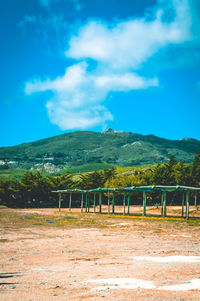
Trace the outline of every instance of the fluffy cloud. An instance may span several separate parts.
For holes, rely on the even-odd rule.
[[[53,124],[59,125],[62,130],[71,129],[86,129],[94,127],[105,124],[105,121],[113,120],[113,117],[109,111],[105,107],[100,105],[94,106],[86,106],[83,108],[76,111],[69,105],[68,107],[67,104],[69,102],[63,101],[61,104],[57,97],[55,102],[55,98],[54,100],[47,103],[46,108],[47,106],[49,116]]]
[[[147,78],[138,74],[140,67],[151,57],[157,53],[160,49],[169,45],[184,43],[192,38],[190,31],[191,21],[188,4],[187,0],[174,0],[174,18],[169,22],[164,21],[164,12],[161,10],[157,10],[156,17],[150,20],[142,19],[136,19],[110,24],[100,21],[90,21],[79,29],[77,35],[73,35],[69,41],[69,47],[65,53],[67,57],[77,60],[78,62],[66,69],[65,74],[54,79],[48,79],[44,81],[38,80],[26,83],[25,91],[27,95],[36,92],[53,91],[53,97],[46,104],[50,120],[64,130],[69,129],[85,129],[95,127],[99,125],[104,126],[106,122],[113,119],[112,115],[102,103],[106,101],[110,92],[126,92],[138,89],[145,89],[158,86],[158,81],[157,77]]]
[[[27,83],[25,89],[27,95],[37,92],[53,91],[54,95],[53,98],[48,102],[46,106],[48,110],[49,116],[52,123],[57,124],[62,129],[84,129],[94,127],[100,125],[105,125],[105,122],[113,119],[112,114],[103,106],[99,104],[107,98],[109,91],[128,91],[136,89],[144,89],[150,86],[157,86],[158,82],[156,78],[152,79],[145,79],[133,73],[119,74],[106,74],[104,75],[87,71],[89,65],[85,62],[81,62],[66,69],[66,71],[64,75],[53,80],[48,79],[44,81],[37,80],[37,81]]]
[[[119,23],[110,28],[108,24],[93,21],[81,28],[77,36],[71,38],[70,43],[70,47],[66,54],[68,56],[75,59],[80,59],[91,58],[109,66],[109,68],[118,69],[136,69],[144,62],[161,48],[169,44],[180,43],[190,39],[190,35],[188,31],[188,27],[182,25],[190,22],[187,20],[178,22],[176,19],[173,23],[168,24],[161,21],[161,15],[159,14],[155,21],[145,22],[145,20],[132,20]]]

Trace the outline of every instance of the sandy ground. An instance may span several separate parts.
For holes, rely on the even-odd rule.
[[[77,225],[71,225],[60,227],[50,225],[28,225],[17,223],[11,219],[7,223],[0,221],[0,248],[1,252],[0,261],[0,300],[24,301],[63,300],[176,300],[200,300],[200,235],[199,226],[182,221],[144,219],[103,216],[97,224]],[[8,211],[22,216],[27,214],[58,215],[56,209],[27,209],[25,210],[0,210],[1,215],[7,214]],[[100,217],[91,213],[89,215],[94,219]],[[81,220],[83,214],[75,213],[79,215]],[[105,224],[101,228],[101,221]],[[60,214],[66,214],[64,210]],[[178,213],[180,208],[176,208]]]
[[[166,214],[169,216],[174,217],[172,216],[178,217],[182,217],[182,207],[180,206],[167,206]],[[161,207],[160,205],[157,209],[155,206],[147,206],[146,209],[146,214],[149,215],[161,216]],[[129,213],[133,215],[136,214],[142,214],[143,211],[143,207],[139,205],[135,206],[131,205],[129,209]],[[200,217],[200,207],[197,211],[195,206],[190,206],[189,212],[189,216],[192,217]],[[111,204],[109,209],[107,205],[102,205],[102,213],[108,213],[108,212],[112,213],[112,206]],[[123,206],[115,206],[115,214],[119,213],[123,213]],[[128,207],[126,206],[125,211],[126,216],[128,213]],[[96,212],[99,212],[99,206],[95,207]],[[73,209],[71,210],[76,211],[80,212],[80,209]],[[94,208],[90,208],[90,212],[94,212]],[[184,206],[184,215],[185,217],[185,212],[186,208]],[[60,209],[63,210],[68,211],[68,209]],[[85,208],[82,210],[85,211]]]
[[[168,217],[182,217],[182,207],[180,206],[167,206],[167,208],[166,212]],[[161,216],[161,207],[156,208],[155,206],[147,206],[146,208],[146,212],[147,216]],[[30,211],[30,209],[21,209],[20,211],[22,212],[32,212],[44,214],[52,214],[56,211],[58,211],[58,209],[46,209],[41,208],[43,209],[37,209],[35,210],[33,209]],[[130,215],[142,215],[143,209],[143,207],[139,205],[135,206],[130,206],[129,211]],[[200,219],[200,207],[197,211],[195,206],[190,206],[189,216],[192,217],[199,217]],[[107,205],[102,205],[102,213],[106,213],[106,215],[109,211],[111,215],[112,213],[112,208],[111,204],[109,210]],[[115,214],[122,214],[123,212],[123,206],[115,206]],[[82,209],[78,208],[73,208],[72,207],[71,212],[76,212],[80,213]],[[63,213],[70,212],[69,208],[61,208],[61,213]],[[96,206],[95,211],[97,213],[99,213],[99,206]],[[94,209],[92,206],[90,209],[90,213],[94,213]],[[126,205],[125,214],[126,215],[128,215],[128,209]],[[185,216],[185,206],[184,208],[184,218]],[[83,208],[83,212],[85,212],[85,208]]]

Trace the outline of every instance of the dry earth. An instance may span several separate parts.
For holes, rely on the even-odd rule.
[[[1,250],[0,265],[0,300],[24,301],[63,300],[180,300],[200,300],[200,220],[192,220],[188,221],[178,218],[166,219],[154,217],[145,218],[104,215],[75,212],[69,213],[63,210],[60,214],[56,209],[35,209],[17,210],[1,209],[0,214],[0,246]],[[181,209],[177,208],[179,214]]]

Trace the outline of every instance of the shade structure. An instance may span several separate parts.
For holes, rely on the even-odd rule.
[[[178,191],[200,191],[200,188],[198,187],[183,186],[179,185],[174,186],[154,185],[150,185],[152,186],[135,186],[120,188],[104,188],[100,187],[92,189],[87,190],[75,189],[70,189],[51,191],[54,193],[81,193],[100,192],[106,193],[111,192],[115,192],[134,191],[147,191],[145,192],[154,191],[165,191],[169,192]]]
[[[85,211],[90,212],[91,194],[94,194],[94,201],[93,199],[94,207],[94,212],[96,212],[95,208],[96,204],[96,194],[100,195],[99,196],[99,213],[103,212],[102,211],[102,195],[107,192],[108,196],[108,213],[110,213],[110,202],[109,193],[112,193],[112,213],[115,214],[115,193],[123,193],[124,197],[123,198],[123,214],[126,215],[126,194],[128,194],[127,207],[128,205],[128,215],[130,212],[129,208],[130,204],[130,192],[143,192],[143,216],[146,216],[146,211],[147,197],[146,193],[155,192],[162,192],[161,207],[161,213],[164,218],[166,216],[167,200],[167,192],[182,192],[182,216],[184,216],[184,207],[185,205],[186,218],[189,218],[190,193],[191,192],[195,192],[195,204],[197,204],[197,194],[199,190],[200,192],[200,187],[180,186],[182,185],[171,186],[157,185],[153,185],[149,186],[136,186],[117,188],[110,188],[100,187],[92,189],[87,190],[77,189],[70,189],[51,191],[59,194],[59,211],[61,207],[61,199],[62,201],[61,195],[64,193],[69,193],[70,195],[69,206],[69,210],[71,210],[72,202],[72,193],[77,193],[82,194],[81,207],[81,213],[83,210],[84,196],[85,194]]]
[[[117,191],[144,191],[148,192],[155,191],[164,191],[168,192],[179,191],[200,191],[200,188],[198,187],[180,186],[182,185],[171,186],[157,185],[154,185],[150,186],[134,186],[123,188],[118,188]]]
[[[62,194],[70,193],[68,194],[70,194],[69,205],[69,209],[71,212],[72,202],[72,194],[75,193],[80,193],[82,194],[81,205],[81,213],[83,210],[84,194],[84,193],[88,193],[87,192],[86,190],[76,189],[66,189],[64,190],[60,190],[52,191],[52,193],[58,193],[59,197],[59,211],[61,210]]]

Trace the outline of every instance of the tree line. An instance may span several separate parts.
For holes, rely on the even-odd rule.
[[[117,173],[116,169],[112,168],[80,175],[78,178],[69,173],[56,176],[45,176],[38,172],[37,173],[29,172],[25,173],[20,181],[12,179],[4,179],[0,180],[0,205],[6,206],[12,208],[28,208],[57,207],[57,195],[51,191],[55,190],[70,189],[93,189],[99,187],[105,187],[109,188],[118,187],[126,187],[144,185],[169,185],[200,186],[200,151],[195,157],[192,164],[188,164],[184,162],[178,162],[172,155],[170,158],[168,163],[163,164],[159,164],[154,167],[145,168],[142,170],[135,170],[134,174],[128,175],[125,173]],[[170,199],[174,199],[176,204],[176,198],[172,194]],[[141,199],[140,195],[136,193],[136,198]],[[79,202],[74,202],[75,205],[79,206]],[[78,197],[75,195],[74,199]]]

